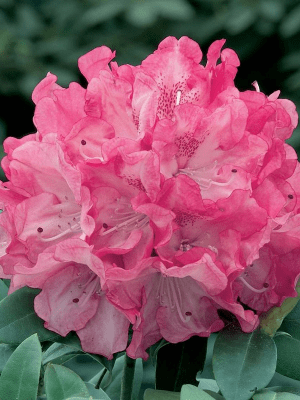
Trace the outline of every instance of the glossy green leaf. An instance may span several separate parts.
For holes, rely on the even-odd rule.
[[[224,400],[225,398],[221,395],[217,393],[210,390],[204,390],[204,392],[205,392],[211,396],[214,400]]]
[[[213,398],[208,394],[199,388],[195,386],[191,385],[187,384],[189,385],[183,385],[180,394],[180,400],[213,400]]]
[[[2,279],[0,279],[0,300],[4,299],[7,295],[8,291],[8,286],[4,283]]]
[[[44,377],[47,400],[64,400],[69,397],[82,397],[86,399],[90,398],[88,390],[86,386],[82,380],[76,373],[69,369],[63,366],[59,365],[52,364],[48,364],[45,373]]]
[[[300,380],[300,341],[294,338],[290,337],[286,335],[279,335],[274,338],[277,348],[277,364],[276,371],[283,375],[293,379]]]
[[[9,344],[19,344],[34,333],[37,333],[40,341],[50,340],[57,337],[57,334],[44,328],[44,321],[38,317],[34,310],[33,302],[35,297],[40,291],[39,289],[33,289],[26,287],[24,287],[11,294],[0,302],[0,341]]]
[[[44,365],[50,362],[54,363],[55,364],[60,364],[60,365],[68,361],[78,355],[84,354],[82,352],[82,351],[76,349],[65,345],[60,343],[54,343],[44,352],[42,361],[43,365]]]
[[[272,378],[275,372],[276,364],[276,347],[272,338],[258,329],[250,333],[244,333],[238,328],[230,325],[218,334],[214,347],[212,360],[214,376],[221,391],[226,400],[247,400],[252,397],[254,391],[264,388]]]
[[[219,392],[219,388],[215,380],[213,379],[205,379],[201,378],[199,382],[199,383],[198,387],[202,389],[203,390],[210,390],[216,392],[216,393]]]
[[[89,382],[85,382],[85,384],[89,392],[90,396],[91,396],[94,398],[92,399],[110,400],[110,398],[101,388],[97,389],[96,389],[94,385]]]
[[[286,316],[280,328],[280,330],[284,331],[288,333],[294,337],[296,339],[300,340],[300,303],[298,302],[294,309]]]
[[[140,358],[138,358],[135,363],[135,368],[133,384],[132,396],[132,400],[139,400],[139,394],[143,379],[143,360]]]
[[[6,344],[1,343],[3,344],[0,344],[0,374],[1,374],[8,360],[14,351],[15,351],[16,348],[17,347]]]
[[[82,397],[71,397],[65,400],[87,400],[87,399],[88,398]],[[94,400],[93,399],[93,398],[91,395],[88,399],[88,400]]]
[[[299,396],[300,396],[300,388],[296,388],[291,386],[273,386],[261,390],[259,393],[264,393],[270,391],[274,392],[279,393],[285,392],[295,394]]]
[[[36,399],[37,395],[40,373],[42,353],[40,343],[36,334],[34,334],[22,342],[17,348],[6,363],[0,378],[0,400],[13,400]]]
[[[272,391],[261,394],[257,394],[253,396],[253,400],[300,400],[300,396],[295,395],[290,393],[277,393]]]
[[[67,346],[75,351],[78,351],[88,355],[89,356],[102,365],[107,369],[112,372],[116,358],[116,354],[112,360],[109,360],[105,357],[95,354],[91,353],[87,353],[83,351],[80,341],[77,335],[73,332],[72,332],[65,337],[63,337],[59,336],[55,338],[55,342],[57,342],[63,344]]]
[[[171,343],[159,349],[157,356],[156,373],[156,389],[162,390],[177,391],[181,390],[182,385],[187,384],[198,385],[196,378],[198,371],[202,371],[204,366],[207,348],[207,338],[196,336],[194,336],[187,340],[187,341],[174,344]]]
[[[65,400],[85,400],[88,398],[84,397],[71,397],[67,399]],[[93,400],[93,398],[91,397],[89,397],[88,400]]]
[[[101,388],[103,388],[109,397],[118,399],[120,398],[121,386],[121,382],[125,357],[124,356],[120,357],[116,360],[113,370],[110,373],[106,373],[101,385]]]
[[[178,393],[167,391],[162,390],[146,389],[145,393],[144,394],[144,400],[180,400],[180,393]]]

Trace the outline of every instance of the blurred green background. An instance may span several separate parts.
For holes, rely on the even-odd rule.
[[[282,90],[281,97],[292,99],[300,111],[300,0],[0,0],[0,141],[9,136],[21,137],[34,131],[32,120],[34,109],[31,99],[31,93],[37,83],[50,71],[58,76],[58,83],[65,87],[73,80],[85,85],[84,79],[80,76],[77,66],[77,58],[98,46],[105,45],[117,51],[116,61],[120,64],[127,63],[137,65],[149,54],[156,49],[159,42],[168,35],[180,36],[186,35],[198,42],[205,54],[210,43],[216,39],[227,38],[226,46],[234,49],[242,61],[236,81],[237,87],[241,90],[253,89],[251,82],[257,80],[263,93],[269,94],[278,89]],[[290,141],[300,155],[300,130],[297,129]]]

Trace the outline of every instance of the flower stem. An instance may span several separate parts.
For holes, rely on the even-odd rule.
[[[122,379],[121,388],[121,393],[120,400],[131,400],[132,396],[133,383],[134,377],[135,366],[136,360],[129,357],[128,357],[126,353],[125,358],[125,360]]]

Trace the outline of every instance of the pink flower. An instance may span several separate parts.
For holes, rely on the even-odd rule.
[[[83,241],[79,239],[68,239],[44,251],[39,256],[35,266],[28,268],[20,264],[15,267],[10,292],[25,285],[43,289],[35,299],[34,305],[36,313],[45,321],[45,327],[65,337],[71,331],[76,331],[81,341],[83,351],[101,354],[110,359],[114,353],[126,349],[129,321],[114,307],[110,304],[101,288],[101,282],[103,282],[103,265],[100,259],[93,254],[90,247]]]
[[[56,84],[56,77],[50,73],[34,90],[32,98],[36,105],[34,121],[38,132],[19,140],[8,137],[4,144],[7,155],[1,163],[9,181],[0,186],[1,213],[0,218],[1,247],[0,260],[2,276],[12,276],[11,292],[25,285],[42,289],[35,302],[35,309],[48,328],[64,336],[72,330],[76,331],[85,350],[111,358],[114,352],[126,350],[128,327],[132,323],[133,337],[127,350],[128,356],[148,358],[147,348],[162,338],[174,343],[183,341],[194,335],[206,336],[223,328],[222,310],[233,313],[246,333],[257,328],[260,313],[280,303],[288,296],[296,296],[295,284],[299,277],[300,204],[299,165],[295,151],[285,143],[297,125],[298,117],[292,102],[278,98],[279,91],[265,97],[255,82],[255,90],[239,91],[233,83],[240,61],[232,49],[222,49],[226,40],[215,41],[209,48],[205,65],[201,64],[202,52],[197,43],[186,37],[168,37],[139,66],[119,65],[112,61],[116,54],[104,45],[79,58],[79,69],[88,81],[86,90],[75,82],[65,89]]]

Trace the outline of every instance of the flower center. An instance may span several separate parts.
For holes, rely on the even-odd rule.
[[[183,313],[182,308],[183,310],[183,303],[182,298],[179,278],[169,277],[161,275],[159,281],[156,296],[157,299],[159,299],[160,305],[163,306],[168,307],[172,312],[176,312],[183,323],[189,322],[192,314],[189,310]]]
[[[42,242],[50,242],[58,239],[63,237],[67,235],[72,235],[81,232],[80,219],[81,214],[81,210],[70,214],[66,213],[61,209],[58,214],[58,223],[54,229],[59,232],[54,235],[49,237],[45,237],[43,233],[44,229],[38,226],[37,231]]]
[[[180,245],[179,248],[181,251],[185,252],[193,248],[194,247],[187,242],[189,241],[185,239],[183,240],[182,240]]]
[[[217,186],[227,186],[231,184],[237,172],[237,169],[232,169],[231,171],[232,173],[228,181],[219,181],[219,175],[217,175],[217,161],[214,161],[213,166],[210,167],[208,166],[195,169],[191,168],[179,169],[177,174],[183,174],[190,177],[192,179],[200,186],[201,190],[206,190],[210,189],[212,185]]]
[[[82,292],[82,296],[84,296],[83,300],[77,298],[73,299],[74,304],[75,303],[80,303],[80,306],[84,306],[94,293],[96,293],[100,297],[103,293],[101,289],[100,280],[99,276],[98,276],[94,273],[91,270],[89,273],[90,277],[88,279],[85,283],[80,283],[78,284],[78,288],[83,289]],[[81,273],[76,274],[80,277]]]
[[[122,231],[130,233],[133,229],[141,229],[145,227],[149,222],[149,217],[144,214],[135,212],[132,208],[131,203],[121,203],[118,200],[118,206],[114,209],[112,214],[110,216],[110,221],[104,222],[100,231],[100,236],[104,236],[118,231]]]

